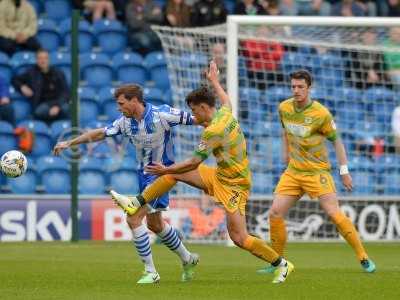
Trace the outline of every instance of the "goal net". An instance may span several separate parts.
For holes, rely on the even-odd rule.
[[[219,67],[222,81],[234,103],[234,111],[245,134],[253,178],[252,195],[260,199],[270,197],[282,171],[285,167],[282,162],[281,141],[281,128],[277,111],[279,102],[291,96],[289,74],[298,69],[308,69],[314,77],[312,97],[328,107],[334,116],[349,157],[349,164],[355,187],[351,197],[363,197],[372,201],[377,201],[388,196],[400,195],[400,156],[396,155],[395,138],[392,128],[392,116],[400,102],[400,21],[396,19],[375,18],[305,17],[269,17],[229,16],[227,25],[198,28],[185,28],[153,27],[161,39],[168,66],[174,106],[187,108],[184,99],[191,90],[207,83],[203,74],[210,60],[214,59]],[[182,126],[175,129],[177,160],[189,157],[198,142],[201,129]],[[302,222],[308,214],[319,210],[318,206],[305,201],[301,206],[293,208],[289,217],[295,222]],[[342,188],[338,174],[335,153],[330,150],[330,159],[339,194],[343,198],[350,196]],[[252,214],[254,206],[268,208],[271,202],[250,200],[248,207]],[[199,193],[183,184],[176,189],[177,195]],[[317,238],[333,238],[334,229],[327,227]]]

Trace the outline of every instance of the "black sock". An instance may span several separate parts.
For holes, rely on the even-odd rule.
[[[140,204],[142,206],[146,204],[146,202],[143,196],[141,194],[136,197]]]
[[[279,266],[280,262],[281,264],[282,258],[283,257],[280,257],[275,261],[270,264],[275,267]]]

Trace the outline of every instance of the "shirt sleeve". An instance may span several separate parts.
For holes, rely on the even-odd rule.
[[[323,122],[321,126],[320,132],[329,140],[333,142],[334,141],[337,139],[337,132],[336,125],[332,116],[331,113],[328,112],[328,113],[325,117]]]
[[[196,150],[194,151],[194,155],[202,159],[203,161],[206,160],[215,148],[218,147],[220,140],[219,136],[213,133],[211,129],[206,129],[203,133],[201,137],[200,143],[198,145]]]
[[[122,117],[118,119],[117,119],[111,124],[107,126],[104,128],[104,132],[106,137],[110,137],[120,135],[122,132],[122,125],[124,118]]]
[[[186,125],[193,125],[193,116],[189,113],[185,111],[179,109],[173,108],[167,105],[163,105],[160,109],[160,114],[161,116],[168,124],[171,127],[175,126],[179,124]]]

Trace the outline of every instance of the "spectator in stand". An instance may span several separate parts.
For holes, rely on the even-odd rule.
[[[73,6],[78,9],[84,10],[87,15],[91,15],[91,19],[93,22],[97,20],[101,19],[105,16],[107,19],[112,20],[116,19],[116,13],[114,7],[113,1],[109,0],[73,0]]]
[[[266,40],[270,34],[270,29],[266,26],[259,26],[256,33],[257,39],[251,39],[244,41],[242,45],[243,49],[243,54],[246,58],[247,62],[248,74],[250,80],[251,86],[264,90],[268,81],[272,81],[273,84],[284,79],[279,69],[279,64],[284,54],[284,46],[280,43],[272,41]]]
[[[161,8],[151,0],[130,0],[126,7],[126,22],[128,26],[128,42],[130,47],[135,51],[139,52],[143,55],[147,54],[148,52],[161,49],[161,44],[159,39],[155,32],[151,29],[151,25],[156,24],[162,24],[164,17]]]
[[[190,25],[190,11],[191,13],[190,7],[186,4],[185,4],[184,0],[168,0],[166,6],[165,10],[166,22],[168,26],[175,27],[189,27]]]
[[[237,3],[235,9],[235,14],[240,15],[266,15],[266,11],[263,6],[259,4],[256,0],[242,0],[238,2]]]
[[[384,52],[384,57],[388,73],[392,83],[394,84],[397,89],[400,89],[400,52],[396,50],[392,51],[388,51]],[[391,27],[389,33],[389,39],[385,42],[385,46],[389,48],[400,48],[400,27]]]
[[[15,120],[15,116],[13,108],[11,105],[9,95],[9,85],[6,81],[1,75],[0,77],[0,120],[3,120],[8,122],[14,126],[16,125]]]
[[[390,17],[400,17],[400,0],[386,0],[387,9],[387,13],[386,15]]]
[[[200,0],[193,5],[191,18],[192,20],[192,26],[196,27],[216,25],[221,24],[226,22],[227,11],[222,1],[220,0]]]
[[[65,77],[62,71],[50,65],[49,60],[49,53],[45,50],[41,49],[36,54],[37,61],[36,65],[31,67],[23,73],[12,78],[12,84],[24,96],[31,99],[35,118],[44,121],[50,121],[68,118],[69,91]]]
[[[267,15],[275,16],[279,15],[283,15],[282,14],[278,0],[261,0],[259,3],[261,4],[266,12]]]
[[[20,49],[35,51],[40,48],[40,44],[35,36],[37,32],[37,19],[35,11],[31,4],[26,0],[2,0],[0,3],[0,51],[5,52],[10,56]]]
[[[395,150],[397,154],[400,154],[400,106],[397,106],[393,112],[392,117],[392,122],[391,120],[393,134],[394,138],[394,142]]]
[[[280,9],[283,15],[295,15],[308,16],[312,15],[329,16],[331,11],[331,6],[329,2],[322,0],[282,0],[280,4]]]
[[[331,15],[334,16],[355,17],[367,16],[368,15],[366,11],[365,12],[365,7],[360,2],[351,0],[343,0],[339,2],[334,4],[331,10]]]
[[[390,80],[386,74],[383,55],[379,52],[366,50],[357,51],[347,52],[351,59],[349,59],[346,74],[350,84],[355,87],[361,89],[365,89],[372,86],[389,85]],[[375,30],[371,29],[361,33],[360,40],[361,44],[373,47],[377,45],[377,35]]]

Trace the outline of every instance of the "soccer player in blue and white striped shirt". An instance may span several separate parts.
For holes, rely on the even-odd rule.
[[[186,125],[192,125],[196,121],[190,113],[166,105],[155,106],[145,102],[143,98],[143,92],[140,86],[133,84],[127,84],[116,89],[114,95],[119,110],[123,115],[105,128],[93,129],[71,140],[60,142],[55,146],[54,151],[56,155],[65,149],[74,145],[98,141],[112,136],[121,135],[128,138],[131,143],[135,146],[137,158],[139,162],[138,174],[140,193],[158,177],[145,172],[144,168],[154,162],[170,165],[174,163],[173,150],[172,127],[179,124]],[[178,254],[182,261],[183,266],[182,281],[190,281],[193,276],[193,270],[199,260],[198,255],[188,251],[174,228],[162,219],[162,211],[168,210],[169,200],[169,194],[165,194],[142,208],[133,216],[128,217],[127,221],[133,233],[133,241],[139,255],[145,266],[145,271],[137,283],[155,283],[159,281],[160,277],[156,270],[153,261],[147,228],[157,234],[165,245],[171,250]],[[147,219],[147,227],[142,222],[145,215]]]

